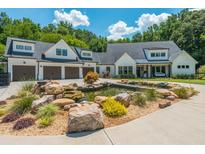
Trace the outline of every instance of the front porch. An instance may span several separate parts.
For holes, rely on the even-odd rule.
[[[169,64],[137,64],[136,67],[136,77],[143,78],[159,77],[170,77],[171,75],[171,65]]]

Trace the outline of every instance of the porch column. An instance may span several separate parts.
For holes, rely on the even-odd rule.
[[[147,77],[147,73],[145,73],[145,70],[147,72],[147,68],[146,67],[148,66],[144,65],[143,74],[143,78],[146,77]]]
[[[65,79],[65,66],[61,66],[61,79]]]
[[[152,77],[151,76],[151,65],[148,65],[148,78]]]
[[[166,77],[169,77],[169,66],[167,64],[165,67],[165,71]]]
[[[43,70],[43,66],[40,62],[39,65],[39,70],[38,74],[39,72],[38,77],[39,80],[43,80],[43,75],[44,77]]]
[[[83,77],[83,68],[81,67],[79,67],[79,78],[82,79]]]

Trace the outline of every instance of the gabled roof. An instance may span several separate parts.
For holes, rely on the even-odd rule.
[[[125,52],[127,53],[137,62],[141,61],[145,63],[145,61],[150,62],[146,57],[144,51],[144,49],[168,49],[169,60],[170,59],[172,59],[172,56],[176,55],[174,54],[179,54],[181,51],[179,47],[172,41],[157,41],[155,42],[148,42],[130,43],[120,43],[108,44],[106,53],[95,53],[96,55],[94,56],[99,63],[104,64],[114,64]]]
[[[44,53],[49,49],[57,43],[50,43],[38,41],[29,40],[25,39],[14,38],[12,37],[8,37],[7,40],[6,46],[6,50],[5,55],[9,57],[14,57],[25,58],[25,57],[37,59],[39,61],[52,61],[56,62],[57,61],[61,62],[62,60],[51,59],[47,59],[43,58]],[[15,53],[15,55],[13,54],[12,43],[13,41],[17,41],[33,43],[35,44],[35,52],[32,54],[27,55],[24,53]],[[78,55],[78,57],[77,61],[81,62],[82,61],[87,60],[85,61],[90,61],[93,59],[85,59],[81,57],[76,49],[82,50],[83,49],[74,46],[70,46],[73,51]],[[68,61],[63,61],[66,62],[70,62]]]

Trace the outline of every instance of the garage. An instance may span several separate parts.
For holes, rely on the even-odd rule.
[[[84,67],[83,70],[83,77],[90,71],[94,72],[94,67]]]
[[[18,81],[31,80],[35,80],[36,73],[35,72],[35,66],[27,66],[17,65],[13,65],[12,70],[13,68],[13,81]]]
[[[57,66],[43,66],[43,77],[44,75],[43,79],[46,80],[51,80],[56,79],[54,80],[61,79],[61,67]]]
[[[79,68],[77,67],[65,67],[65,79],[78,79],[79,77]]]

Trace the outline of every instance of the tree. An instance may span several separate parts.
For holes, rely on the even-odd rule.
[[[0,55],[3,55],[5,51],[5,45],[1,44],[0,45]]]

